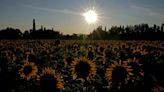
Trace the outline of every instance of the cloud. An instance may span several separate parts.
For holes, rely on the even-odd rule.
[[[157,16],[157,13],[152,10],[152,9],[139,6],[135,5],[130,5],[130,8],[134,9],[146,14],[154,16]]]
[[[24,4],[20,3],[22,4],[19,3],[18,5],[23,7],[28,8],[39,10],[43,11],[54,12],[66,14],[75,15],[81,15],[81,13],[76,12],[68,10],[68,9],[61,10],[57,9],[47,8],[40,7],[29,5]]]
[[[147,14],[145,15],[159,18],[164,19],[164,15],[163,11],[164,11],[163,9],[153,8],[149,8],[143,7],[136,5],[130,5],[130,9],[131,8],[140,12],[143,14]]]

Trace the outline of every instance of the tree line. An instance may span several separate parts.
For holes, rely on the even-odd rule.
[[[65,35],[59,32],[52,29],[45,29],[31,30],[23,32],[20,29],[8,28],[0,30],[0,39],[64,39],[71,40],[75,39],[76,40],[80,40],[86,38],[84,39],[95,40],[164,40],[164,23],[159,26],[155,24],[151,27],[147,24],[131,25],[125,27],[123,26],[112,26],[110,29],[104,28],[101,26],[100,26],[93,30],[90,34],[86,35],[82,34],[75,34],[75,33],[70,35],[70,34]]]

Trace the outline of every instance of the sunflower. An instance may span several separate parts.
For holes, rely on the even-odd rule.
[[[32,53],[28,51],[24,53],[24,58],[23,56],[24,60],[28,60],[28,56]]]
[[[68,64],[67,60],[66,59],[65,57],[63,61],[64,63],[64,67],[66,68]]]
[[[128,48],[128,47],[126,43],[121,43],[120,46],[121,44],[121,48],[126,49],[124,48]]]
[[[141,55],[142,51],[139,49],[135,49],[134,51],[133,49],[133,54],[136,55]]]
[[[151,92],[164,92],[164,88],[162,86],[156,85],[157,86],[152,89],[151,88]]]
[[[75,79],[84,79],[89,80],[91,77],[96,75],[96,66],[95,62],[92,61],[84,57],[80,57],[79,59],[77,58],[75,58],[73,62],[72,61],[70,68],[71,66],[70,70],[72,74],[74,80]]]
[[[113,54],[111,49],[110,48],[106,48],[104,51],[104,55],[103,53],[104,57],[105,58],[110,59],[112,57],[112,53]]]
[[[36,62],[37,60],[35,55],[33,54],[29,54],[27,58],[28,61],[31,62]]]
[[[79,46],[76,42],[75,44],[74,42],[73,47],[75,50],[78,50]]]
[[[90,45],[89,47],[88,45],[88,51],[92,51],[93,49],[94,48]]]
[[[33,63],[30,63],[26,61],[23,66],[19,71],[20,78],[21,76],[24,80],[25,79],[29,80],[37,75],[38,70],[37,66]]]
[[[164,48],[164,43],[160,43],[158,47],[160,48]]]
[[[143,55],[147,55],[149,53],[145,50],[147,49],[143,49],[141,53]]]
[[[98,50],[99,50],[100,53],[103,53],[105,48],[102,46],[100,46]]]
[[[92,47],[89,47],[88,49],[87,58],[91,60],[93,60],[94,56],[94,54],[92,50]]]
[[[136,76],[140,75],[143,76],[144,76],[143,69],[141,68],[142,64],[139,63],[140,59],[134,58],[131,58],[127,59],[128,66],[129,64],[133,70],[132,69],[132,73]]]
[[[45,68],[42,72],[42,74],[41,74],[39,79],[40,81],[40,85],[42,90],[46,92],[47,91],[48,92],[59,91],[63,89],[64,87],[64,85],[61,79],[61,77],[60,73],[55,72],[55,70],[52,70],[54,69],[47,67],[49,68]]]
[[[132,70],[130,66],[128,66],[126,62],[119,61],[119,62],[116,61],[110,65],[109,68],[108,67],[105,74],[105,78],[109,83],[109,85],[113,85],[111,84],[117,85],[117,86],[120,90],[121,85],[123,84],[127,84],[128,80],[130,79],[130,75],[133,74],[131,72]]]

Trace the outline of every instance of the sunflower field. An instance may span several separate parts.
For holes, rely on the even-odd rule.
[[[137,40],[130,41],[120,40],[118,41],[112,40],[52,40],[0,40],[0,92],[164,92],[164,41],[135,41]]]

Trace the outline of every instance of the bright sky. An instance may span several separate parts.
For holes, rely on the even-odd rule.
[[[7,27],[12,27],[21,29],[23,31],[27,30],[32,29],[32,19],[35,18],[36,20],[36,25],[38,30],[42,25],[47,28],[52,28],[52,27],[56,30],[60,31],[65,34],[80,33],[89,33],[95,28],[99,25],[107,26],[108,29],[112,26],[118,25],[131,25],[143,23],[148,23],[149,25],[158,24],[156,25],[161,25],[161,23],[164,23],[164,0],[0,0],[0,29],[4,29]],[[98,20],[96,24],[88,25],[88,24],[85,20],[85,19],[82,15],[83,13],[91,7],[93,8],[94,7],[99,19]]]

